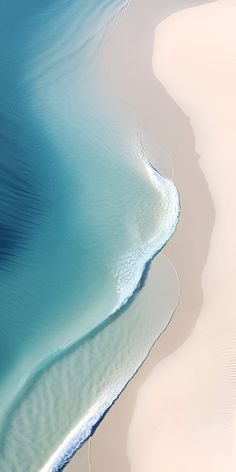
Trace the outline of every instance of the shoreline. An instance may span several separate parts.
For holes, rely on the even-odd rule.
[[[235,224],[233,216],[236,167],[234,160],[236,146],[235,133],[235,60],[235,27],[236,7],[232,1],[199,2],[202,8],[193,3],[194,8],[186,8],[192,2],[169,2],[179,5],[178,13],[168,11],[167,18],[158,29],[159,41],[155,49],[156,74],[163,85],[155,79],[156,85],[147,76],[147,43],[143,49],[139,38],[146,38],[142,26],[150,40],[150,29],[161,23],[153,13],[148,24],[144,2],[134,5],[117,28],[115,42],[118,62],[115,85],[120,94],[136,112],[138,122],[142,122],[152,135],[156,135],[172,157],[175,171],[174,180],[181,195],[182,215],[176,235],[165,249],[177,269],[182,286],[180,303],[170,325],[160,338],[143,366],[104,420],[92,440],[91,452],[92,470],[99,472],[110,470],[114,472],[137,472],[162,470],[187,472],[235,470],[236,456],[236,425],[235,421],[236,401],[235,379],[236,365],[236,325],[233,310],[235,302]],[[126,60],[132,59],[132,75],[125,81]],[[144,96],[140,98],[134,89],[134,77],[141,81],[137,86]],[[139,52],[137,59],[131,52],[132,43]],[[127,47],[118,54],[122,38]],[[150,96],[155,106],[155,111],[151,105]],[[201,26],[201,42],[198,34]],[[111,54],[109,58],[114,69]]]
[[[145,291],[149,290],[149,296],[155,301],[158,290],[160,296],[171,287],[169,297],[159,298],[157,304],[160,300],[160,305],[159,309],[161,314],[166,313],[165,318],[158,324],[165,326],[153,328],[154,331],[159,331],[151,345],[147,346],[145,356],[137,369],[124,385],[118,395],[116,394],[110,403],[106,405],[99,418],[92,428],[92,436],[88,438],[80,448],[75,447],[70,459],[69,463],[64,462],[60,462],[61,466],[66,465],[65,467],[68,472],[78,468],[81,463],[89,468],[88,460],[85,459],[85,455],[91,458],[91,448],[88,444],[96,433],[109,413],[119,401],[125,391],[139,373],[153,349],[159,336],[165,331],[170,323],[178,304],[180,292],[179,279],[173,265],[162,252],[158,258],[154,258],[150,266],[146,285],[140,293],[145,297]],[[57,463],[54,456],[41,471],[53,470]],[[153,287],[155,279],[161,277],[161,281],[157,290]],[[65,458],[67,453],[67,459],[70,453],[67,446],[61,457]],[[70,441],[66,443],[73,446],[73,430],[70,434]],[[138,317],[137,306],[132,308]],[[139,348],[142,349],[142,342]],[[54,470],[61,470],[59,467]],[[63,448],[63,443],[59,448]],[[136,299],[136,304],[139,302]]]
[[[44,374],[44,371],[50,367],[56,365],[58,361],[66,357],[68,354],[75,353],[79,346],[84,345],[89,337],[93,337],[98,333],[102,331],[119,317],[123,311],[127,309],[143,287],[149,272],[153,261],[172,236],[178,223],[179,213],[179,201],[177,198],[176,189],[172,182],[168,182],[167,178],[159,174],[155,167],[143,157],[142,159],[147,167],[149,167],[154,179],[158,181],[165,181],[166,185],[169,185],[169,191],[175,201],[175,206],[172,213],[176,217],[170,229],[170,231],[165,242],[156,248],[154,253],[150,252],[149,258],[143,263],[140,273],[141,275],[134,290],[121,306],[119,307],[97,326],[84,336],[75,342],[54,354],[48,359],[40,365],[36,373],[29,378],[20,390],[16,397],[14,404],[14,409],[24,396],[26,392],[31,390],[32,386],[37,382],[39,377]],[[62,443],[52,454],[48,459],[44,466],[40,470],[44,472],[51,470],[60,470],[68,464],[72,457],[76,454],[78,449],[82,448],[90,438],[91,431],[95,431],[103,418],[120,396],[127,384],[121,390],[110,402],[110,398],[102,404],[100,410],[95,411],[94,415],[97,420],[94,425],[92,413],[90,416],[90,408],[87,413],[73,429],[67,434]],[[8,420],[8,415],[4,420],[4,428]],[[133,376],[128,380],[128,384],[132,380]],[[11,409],[9,416],[13,414]]]
[[[130,378],[121,385],[121,390],[115,391],[114,396],[104,400],[96,411],[96,404],[91,407],[87,413],[71,431],[66,436],[61,444],[51,455],[45,464],[40,470],[40,472],[59,471],[65,468],[69,469],[73,463],[73,457],[79,453],[78,461],[84,464],[84,452],[80,451],[88,448],[87,444],[96,431],[107,414],[120,397],[130,382],[131,382],[143,365],[156,342],[156,340],[148,347],[148,351],[138,368]],[[123,311],[128,310],[130,305],[143,290],[147,279],[150,285],[152,275],[149,276],[149,272],[154,272],[158,273],[163,257],[156,259],[173,235],[179,222],[180,210],[180,202],[178,192],[173,182],[163,175],[159,173],[152,163],[143,156],[142,160],[152,175],[155,186],[155,181],[163,182],[169,186],[169,192],[175,204],[172,209],[172,224],[164,243],[162,243],[152,252],[147,260],[143,264],[140,277],[134,290],[131,294],[118,309],[82,338],[76,342],[62,350],[56,358],[50,361],[56,364],[60,357],[64,357],[70,352],[76,352],[77,347],[86,342],[87,338],[93,336],[102,331],[121,316]],[[178,304],[179,297],[177,297],[177,301],[174,301],[174,307],[169,314],[170,319],[164,329],[161,329],[161,333],[166,330],[172,318]],[[174,277],[179,281],[176,271],[173,270]],[[175,300],[176,296],[176,286],[172,295]],[[166,256],[167,265],[172,265]],[[162,334],[158,334],[157,339]]]
[[[167,94],[162,85],[154,78],[151,68],[151,59],[154,31],[158,23],[173,10],[184,8],[189,2],[178,3],[173,1],[166,8],[163,4],[158,12],[154,1],[150,2],[150,11],[143,1],[133,3],[120,21],[109,44],[109,51],[104,63],[110,70],[111,84],[120,96],[135,113],[141,128],[148,132],[153,139],[157,136],[160,144],[171,155],[174,166],[174,182],[180,192],[182,205],[182,214],[177,232],[164,250],[175,266],[180,278],[182,289],[180,304],[170,325],[160,338],[140,370],[108,414],[92,439],[91,454],[91,462],[97,472],[108,470],[127,472],[131,469],[127,457],[128,432],[138,392],[155,366],[177,349],[188,337],[196,324],[203,301],[201,282],[201,275],[207,258],[211,235],[214,223],[214,208],[205,178],[199,166],[199,158],[195,151],[193,133],[187,117]],[[201,241],[198,241],[197,254],[192,254],[193,241],[195,241],[194,232],[199,239],[196,229],[200,227],[199,220],[205,226]],[[189,215],[194,211],[196,218],[193,228],[189,228]],[[186,255],[187,267],[183,266],[183,250]],[[134,44],[139,52],[139,56],[134,54]],[[151,154],[151,162],[155,164],[155,158]],[[123,71],[130,72],[127,85],[127,74]],[[135,78],[139,79],[135,88]],[[193,277],[189,282],[189,272]],[[127,63],[132,58],[131,66]],[[105,454],[108,448],[110,455]],[[119,443],[119,450],[115,447]],[[153,109],[153,100],[156,108]],[[191,205],[188,199],[193,201]]]

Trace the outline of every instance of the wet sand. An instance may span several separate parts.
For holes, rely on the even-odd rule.
[[[87,441],[84,445],[70,462],[66,468],[65,468],[67,472],[91,472],[91,467],[89,454],[90,448],[90,441]]]
[[[161,83],[155,78],[152,69],[152,58],[155,27],[165,18],[176,11],[203,2],[191,1],[176,1],[136,0],[120,19],[107,45],[104,57],[104,72],[110,79],[109,84],[129,109],[134,111],[138,126],[146,133],[145,145],[151,153],[151,160],[158,168],[159,160],[155,152],[155,146],[148,144],[158,141],[157,150],[160,145],[171,157],[174,170],[173,179],[179,190],[182,204],[181,218],[177,232],[165,251],[175,266],[180,278],[182,290],[180,303],[171,324],[159,340],[143,366],[105,418],[93,438],[90,453],[93,471],[100,472],[110,471],[117,472],[153,470],[140,461],[140,454],[146,462],[152,453],[145,455],[145,441],[151,444],[155,437],[154,431],[149,432],[150,425],[147,421],[147,409],[157,424],[159,411],[166,406],[164,400],[169,391],[170,383],[162,381],[162,377],[156,378],[156,367],[161,371],[165,371],[165,362],[170,362],[194,330],[203,305],[202,274],[208,255],[215,217],[215,209],[205,176],[199,164],[199,156],[195,149],[194,136],[188,118],[168,94]],[[180,382],[170,366],[167,370],[174,384],[170,386],[174,393]],[[77,461],[78,454],[74,459],[70,470],[78,470]],[[154,440],[154,446],[158,452],[160,446]],[[180,392],[185,391],[185,386],[183,382]],[[137,469],[137,462],[142,464],[142,468]],[[165,417],[161,417],[161,424],[165,423]],[[162,395],[158,395],[162,385]],[[172,430],[169,417],[169,430]],[[169,469],[161,468],[165,472]]]

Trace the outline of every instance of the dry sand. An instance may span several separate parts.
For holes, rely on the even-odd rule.
[[[157,366],[139,391],[129,432],[128,451],[132,472],[154,471],[197,472],[232,472],[236,470],[236,322],[235,314],[236,260],[236,222],[234,216],[236,169],[236,89],[236,2],[223,0],[177,13],[160,24],[156,31],[153,65],[155,75],[189,118],[194,132],[196,149],[201,157],[200,164],[206,178],[214,203],[216,217],[207,259],[202,276],[203,303],[196,326],[186,342],[173,354]],[[199,226],[198,235],[205,228]]]
[[[142,368],[110,411],[93,438],[90,452],[93,472],[173,472],[214,472],[230,472],[236,469],[236,456],[234,430],[235,392],[236,384],[235,367],[236,345],[235,299],[234,295],[236,263],[235,244],[235,223],[233,211],[236,170],[234,156],[236,152],[236,102],[235,85],[236,79],[236,2],[225,0],[191,8],[170,16],[174,12],[203,2],[174,0],[136,0],[119,22],[108,45],[104,61],[112,86],[129,108],[135,112],[139,125],[171,155],[174,167],[174,180],[179,189],[182,202],[182,214],[178,231],[166,250],[178,271],[182,287],[180,305],[171,324],[159,341]],[[157,80],[153,75],[151,66],[155,26],[168,17],[157,29],[153,64]],[[78,470],[75,457],[73,470]],[[155,154],[152,158],[155,165]]]

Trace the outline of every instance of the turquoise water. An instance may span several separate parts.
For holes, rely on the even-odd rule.
[[[1,445],[0,471],[38,471],[83,415],[90,415],[90,424],[95,423],[101,414],[101,392],[109,385],[103,404],[108,406],[129,379],[128,374],[123,378],[109,371],[109,364],[113,362],[115,343],[120,341],[120,328],[128,340],[131,332],[135,339],[135,318],[124,316],[139,297],[134,297],[127,310],[121,310],[137,288],[146,264],[165,244],[175,229],[179,210],[178,196],[174,185],[152,169],[138,141],[132,118],[106,90],[99,73],[104,42],[114,19],[128,4],[128,0],[74,0],[68,1],[2,0],[0,6],[1,69],[0,78],[0,193],[0,281],[1,411],[0,415]],[[130,376],[138,368],[153,340],[147,333],[145,348],[130,367]],[[125,344],[118,354],[122,365],[128,361]],[[112,317],[117,313],[122,327],[115,328]],[[93,404],[93,414],[88,413]],[[74,395],[78,401],[73,403]]]

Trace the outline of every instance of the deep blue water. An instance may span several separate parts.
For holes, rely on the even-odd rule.
[[[98,400],[101,413],[101,391],[107,391],[103,404],[109,405],[138,366],[154,339],[144,338],[145,348],[124,377],[110,373],[104,353],[110,353],[110,362],[114,357],[114,346],[119,340],[121,326],[117,327],[115,340],[115,324],[104,325],[129,299],[137,287],[146,264],[164,245],[175,229],[179,210],[178,196],[174,185],[152,169],[138,141],[132,118],[107,91],[99,73],[104,42],[108,39],[112,20],[128,5],[128,0],[43,0],[0,0],[0,30],[1,52],[0,75],[0,312],[1,451],[0,471],[39,471],[75,424]],[[119,318],[124,319],[122,329],[127,342],[132,331],[132,318],[119,311]],[[120,360],[125,363],[127,358],[125,344],[119,351]],[[26,445],[32,435],[37,439],[37,448]],[[83,384],[74,381],[77,367]],[[103,354],[97,367],[98,351]],[[74,394],[78,400],[72,409]],[[70,364],[71,352],[76,360]],[[90,416],[93,424],[97,413]],[[60,397],[64,403],[58,404]]]

